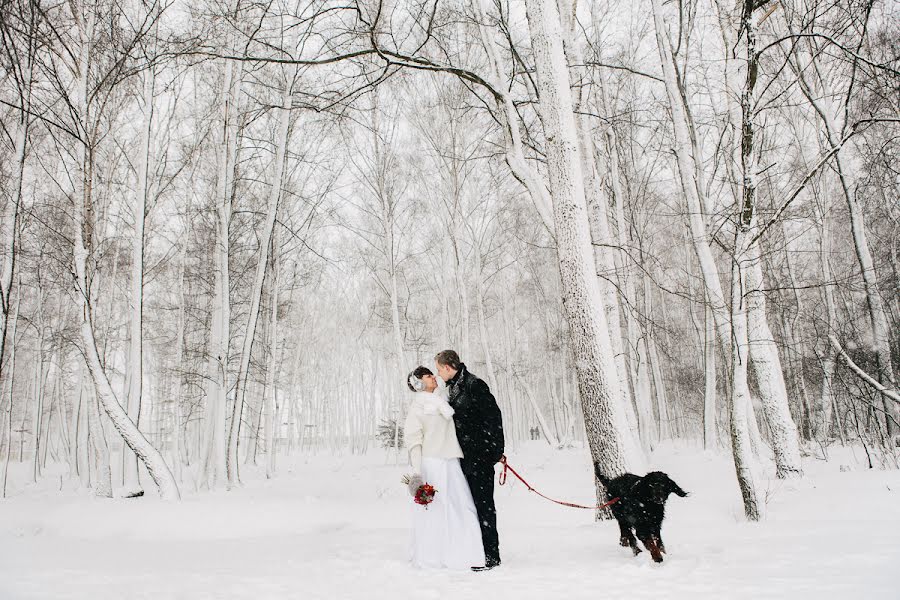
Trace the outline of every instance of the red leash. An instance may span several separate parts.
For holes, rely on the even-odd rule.
[[[506,457],[504,454],[499,461],[503,465],[503,469],[499,476],[499,485],[505,485],[507,478],[507,471],[511,472],[517,478],[526,486],[528,490],[548,500],[557,504],[569,507],[582,509],[599,510],[607,507],[618,501],[619,497],[613,498],[607,502],[598,506],[588,506],[565,502],[553,499],[543,494],[534,488],[513,468],[509,465]]]

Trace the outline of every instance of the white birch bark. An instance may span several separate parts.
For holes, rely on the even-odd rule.
[[[87,488],[90,484],[90,475],[89,434],[87,412],[87,392],[90,376],[87,370],[87,366],[82,362],[82,366],[79,370],[78,398],[73,416],[75,423],[75,457],[78,477],[82,486]]]
[[[88,252],[84,244],[84,238],[81,233],[85,229],[84,210],[79,206],[81,202],[76,202],[76,236],[75,251],[76,299],[81,315],[81,340],[85,361],[98,396],[103,407],[113,425],[129,446],[144,464],[157,487],[163,499],[176,500],[180,498],[177,485],[162,456],[139,431],[120,404],[107,378],[99,358],[91,320],[91,308],[86,300],[87,292],[86,264]]]
[[[854,167],[842,152],[835,152],[834,159],[840,184],[850,217],[850,231],[853,241],[853,247],[861,272],[872,334],[871,345],[878,360],[878,379],[894,389],[896,384],[890,346],[890,326],[878,286],[878,278],[866,228],[865,215],[856,194],[858,176]],[[839,147],[848,122],[839,127],[833,115],[837,112],[833,102],[829,101],[831,92],[824,78],[820,78],[821,98],[812,93],[801,70],[797,67],[801,88],[821,120],[829,151],[834,151]],[[886,415],[891,415],[896,419],[900,412],[898,408],[885,402],[883,406]],[[886,417],[885,422],[889,436],[896,429],[891,418]]]
[[[747,249],[749,261],[746,265],[747,285],[748,332],[750,343],[751,366],[758,382],[765,417],[772,435],[772,446],[775,456],[777,474],[780,478],[798,476],[802,473],[797,427],[791,416],[780,356],[768,323],[760,250],[757,243]],[[726,87],[730,97],[740,97],[740,103],[729,103],[729,114],[736,137],[733,147],[743,169],[742,186],[737,186],[735,198],[743,197],[746,205],[748,177],[756,178],[755,171],[747,173],[747,161],[752,159],[752,168],[756,167],[758,149],[745,147],[745,142],[753,143],[753,122],[755,106],[746,104],[755,102],[755,70],[752,76],[753,82],[748,91],[749,73],[743,83],[739,82],[739,74],[757,66],[756,59],[748,52],[747,64],[740,70],[736,64],[726,65]],[[719,19],[724,43],[731,49],[738,43],[734,31],[745,31],[743,23],[753,20],[752,16],[745,13],[748,5],[738,1],[733,15],[719,7]],[[740,15],[741,23],[735,23],[734,14]],[[751,36],[755,45],[755,30]],[[752,211],[755,207],[743,207]],[[755,187],[751,193],[755,196]]]
[[[506,147],[505,160],[513,175],[526,189],[543,223],[551,235],[555,235],[552,199],[548,188],[542,177],[526,160],[518,120],[518,114],[509,94],[502,91],[507,87],[502,84],[502,64],[493,35],[487,28],[488,0],[477,0],[473,3],[478,19],[480,36],[488,58],[490,80],[493,88],[501,93],[502,97],[496,99],[498,109],[502,119]]]
[[[461,254],[457,226],[459,219],[463,218],[458,202],[455,208],[455,213],[451,218],[451,227],[453,231],[451,235],[451,241],[453,245],[455,283],[454,287],[459,300],[460,312],[460,342],[461,348],[460,352],[463,357],[471,356],[471,314],[467,281],[465,261]],[[392,263],[391,270],[392,296],[392,319],[395,335],[399,335],[401,331],[399,324],[399,304],[395,302],[397,296],[396,289],[396,268]],[[396,304],[397,310],[397,320],[393,319]],[[402,348],[402,340],[397,347]]]
[[[671,428],[671,418],[669,412],[665,382],[663,378],[660,359],[653,333],[653,323],[649,319],[644,328],[644,341],[647,347],[647,356],[653,380],[654,394],[658,419],[658,434],[660,440],[670,439],[672,435]],[[654,314],[652,303],[652,292],[650,284],[650,278],[645,274],[643,275],[644,289],[645,313],[649,316]]]
[[[526,7],[538,79],[539,100],[547,148],[547,162],[557,239],[557,250],[562,288],[564,312],[568,323],[591,453],[610,477],[622,474],[639,461],[639,453],[631,441],[610,339],[595,269],[579,149],[579,138],[574,116],[566,61],[562,41],[560,16],[555,0],[527,0]]]
[[[33,56],[38,37],[30,31],[24,62],[21,66],[21,73],[23,78],[20,99],[21,104],[13,130],[14,148],[11,171],[12,175],[10,186],[11,193],[7,198],[0,215],[0,383],[2,383],[8,342],[7,332],[12,306],[11,297],[16,268],[16,240],[20,211],[23,199],[23,184],[32,100]]]
[[[708,303],[704,311],[704,371],[705,375],[704,396],[704,417],[703,421],[704,431],[704,449],[709,450],[715,450],[718,444],[718,435],[716,403],[716,364],[715,360],[716,350],[716,337],[714,319]]]
[[[76,235],[75,254],[75,263],[78,288],[76,294],[81,312],[81,340],[86,364],[103,408],[115,428],[145,466],[151,478],[157,486],[161,497],[167,500],[179,500],[180,496],[176,482],[162,456],[143,435],[129,418],[117,399],[100,362],[91,322],[91,306],[84,300],[83,291],[86,287],[86,262],[87,252],[82,241]],[[76,207],[76,220],[80,229],[82,211]]]
[[[680,92],[660,0],[652,0],[658,47],[675,128],[677,162],[688,207],[690,227],[708,298],[716,324],[719,341],[724,347],[731,347],[730,330],[721,285],[710,248],[703,216],[704,208],[696,183],[697,171],[696,161],[690,149],[694,147],[689,131],[689,121],[684,105],[684,99]],[[786,393],[781,396],[776,383],[763,392],[767,421],[778,430],[779,436],[773,445],[779,477],[788,477],[802,473],[799,456],[795,424],[793,428],[793,442],[790,433],[793,421],[785,422],[785,414],[789,415]],[[754,338],[753,351],[760,364],[760,374],[765,373],[767,377],[776,377],[781,371],[779,358],[771,353],[771,347],[766,341],[765,307],[756,297],[748,306],[752,313],[750,331]],[[754,109],[745,104],[752,101],[752,87],[749,95],[746,86],[741,96],[742,118],[742,146],[746,134],[747,119],[753,117],[746,112]],[[746,199],[748,182],[746,178],[748,173],[756,176],[755,165],[744,165],[744,195]],[[755,154],[742,152],[742,161],[755,160]],[[756,258],[740,269],[751,267]],[[749,252],[751,248],[742,248],[740,252]],[[781,374],[781,389],[785,388]]]
[[[66,401],[65,391],[61,384],[64,374],[64,364],[66,359],[65,354],[61,354],[59,361],[59,366],[60,372],[58,376],[55,380],[55,403],[57,419],[59,423],[57,430],[60,444],[65,454],[65,458],[69,468],[70,476],[75,473],[72,467],[72,458],[70,441],[71,437],[69,430],[69,419],[67,418],[65,405]]]
[[[693,151],[694,146],[689,128],[689,121],[679,84],[665,23],[661,0],[652,0],[653,13],[657,42],[675,134],[675,151],[678,169],[687,206],[689,226],[694,249],[697,256],[707,297],[714,319],[719,340],[724,348],[731,348],[729,313],[714,258],[710,246],[705,221],[706,208],[698,190],[696,161]]]
[[[709,244],[704,217],[705,209],[698,187],[698,166],[693,151],[696,146],[690,135],[689,120],[681,90],[666,28],[661,0],[651,0],[657,41],[675,134],[677,164],[689,214],[688,218],[695,252],[698,258],[706,292],[720,342],[732,350],[732,393],[730,401],[731,432],[734,461],[747,517],[752,520],[759,519],[759,504],[752,469],[753,464],[747,420],[750,398],[747,383],[748,343],[743,291],[743,248],[738,244],[742,239],[736,240],[734,265],[732,279],[732,308],[729,320],[722,288]],[[752,167],[744,172],[752,172]]]
[[[88,147],[89,139],[78,145],[77,154],[77,170],[75,179],[74,226],[74,251],[75,301],[80,317],[80,334],[82,355],[100,401],[113,426],[144,464],[164,499],[175,500],[180,498],[177,485],[161,454],[148,441],[129,418],[112,389],[101,362],[94,335],[87,272],[87,263],[93,234],[92,181],[92,155]],[[88,92],[88,82],[95,13],[88,7],[80,7],[76,13],[80,46],[77,88],[75,106],[84,132],[88,132],[84,124],[90,123],[90,108]]]
[[[791,249],[789,242],[789,233],[786,221],[782,225],[782,230],[784,237],[785,265],[788,277],[789,286],[794,299],[794,309],[790,311],[786,309],[781,311],[781,317],[783,324],[785,355],[785,364],[788,370],[788,377],[800,398],[801,412],[799,429],[802,440],[809,441],[813,440],[813,408],[810,402],[803,367],[802,338],[798,339],[794,332],[798,330],[797,325],[800,315],[804,313],[803,301],[799,292],[799,287],[795,275]]]
[[[493,393],[500,399],[501,397],[501,391],[498,387],[497,380],[492,357],[490,350],[486,319],[484,303],[485,290],[483,268],[480,245],[476,244],[474,249],[476,265],[475,271],[477,280],[476,299],[476,307],[479,326],[479,335],[487,372],[488,382]]]
[[[5,202],[0,220],[0,312],[0,381],[3,381],[6,351],[12,345],[8,340],[7,331],[12,305],[11,298],[16,258],[16,234],[18,226],[19,211],[22,201],[22,182],[24,171],[28,125],[28,119],[24,112],[30,108],[25,107],[15,131],[15,140],[12,191],[12,195]]]
[[[93,474],[92,483],[95,495],[99,497],[111,498],[113,496],[110,461],[110,454],[105,433],[102,426],[97,398],[95,394],[90,393],[88,397],[88,422],[90,447],[93,451],[93,455],[95,468]]]
[[[289,139],[293,82],[296,74],[296,66],[289,73],[283,94],[277,132],[274,176],[268,199],[266,217],[263,230],[260,236],[260,244],[252,292],[250,298],[250,306],[241,355],[229,437],[226,466],[229,488],[239,483],[238,446],[252,350],[258,318],[263,286],[265,279],[274,229],[283,188],[287,147]]]
[[[280,422],[278,418],[278,401],[276,383],[276,373],[279,366],[278,341],[278,316],[279,282],[279,262],[278,257],[279,249],[277,241],[278,236],[274,236],[272,255],[270,262],[271,278],[271,303],[269,333],[269,347],[266,371],[266,383],[265,387],[266,399],[266,425],[265,429],[266,469],[266,477],[270,479],[275,476],[276,468],[278,429]]]
[[[576,84],[572,89],[573,105],[580,147],[581,164],[591,228],[592,240],[597,246],[595,250],[595,262],[614,355],[623,405],[633,434],[638,435],[631,418],[633,406],[621,328],[621,315],[619,293],[616,285],[617,271],[613,249],[615,245],[611,231],[608,202],[603,191],[598,171],[595,145],[591,139],[591,127],[587,116],[582,109],[584,103],[581,83],[584,79],[584,56],[580,44],[576,41],[578,26],[575,19],[575,4],[565,0],[558,4],[564,41],[564,50],[570,65],[580,65],[569,68],[570,76],[576,78]]]
[[[8,359],[8,372],[5,380],[0,380],[0,384],[6,384],[6,391],[0,385],[3,395],[7,397],[6,440],[6,447],[4,455],[4,463],[2,477],[2,486],[0,486],[0,497],[6,498],[7,491],[8,469],[11,456],[12,441],[12,426],[13,414],[16,359],[16,340],[21,299],[21,283],[16,281],[16,301],[12,309],[11,328],[8,332],[11,341]]]
[[[837,321],[833,279],[830,261],[831,240],[830,235],[830,224],[828,218],[828,209],[826,206],[821,217],[819,240],[819,254],[823,283],[822,292],[824,297],[826,309],[827,329],[830,336],[836,331]],[[820,439],[827,440],[832,436],[833,407],[834,403],[833,380],[837,362],[835,352],[830,344],[826,344],[822,361],[823,380],[820,395],[820,408],[822,416],[818,432]]]
[[[754,465],[748,420],[752,414],[748,409],[751,401],[747,378],[749,355],[745,298],[743,291],[743,270],[740,263],[743,257],[738,255],[733,266],[732,285],[732,311],[731,318],[733,333],[731,348],[732,352],[732,392],[729,402],[730,428],[734,464],[743,502],[746,517],[753,522],[762,518],[762,506],[759,496],[757,478],[754,472]],[[737,242],[745,243],[747,239],[738,239]],[[739,234],[738,238],[746,238],[746,234]]]
[[[37,292],[37,302],[36,315],[34,321],[38,332],[35,342],[34,356],[35,355],[34,379],[33,383],[34,405],[33,421],[31,430],[33,442],[32,471],[32,482],[37,482],[41,472],[40,456],[41,452],[41,441],[43,430],[44,402],[44,387],[43,383],[45,374],[44,337],[45,328],[44,309],[44,292],[40,288]]]
[[[649,360],[644,336],[640,332],[638,326],[634,323],[634,352],[633,357],[636,379],[635,394],[637,409],[637,416],[641,440],[645,448],[651,449],[655,448],[658,438],[658,433],[650,399],[651,388],[648,368]]]
[[[145,74],[143,95],[144,113],[140,143],[140,154],[137,186],[134,205],[134,229],[132,243],[132,251],[130,297],[130,330],[128,376],[127,414],[139,429],[140,423],[143,377],[143,290],[144,268],[144,242],[145,222],[149,190],[149,179],[153,130],[155,75],[155,67],[151,66]],[[123,448],[123,475],[124,495],[129,496],[142,494],[139,478],[137,457],[126,444]]]
[[[754,243],[747,250],[746,279],[746,302],[751,365],[758,386],[766,420],[769,428],[771,444],[775,454],[777,477],[782,478],[802,476],[801,456],[798,431],[790,412],[784,378],[777,346],[768,323],[759,243]]]
[[[890,327],[879,289],[874,261],[869,244],[864,212],[856,195],[858,175],[855,168],[842,152],[835,152],[834,158],[838,179],[844,197],[847,203],[854,250],[861,272],[872,334],[872,347],[876,354],[879,365],[878,379],[893,388],[896,384],[890,349]],[[835,95],[826,79],[819,75],[816,81],[819,94],[815,93],[802,65],[797,61],[792,61],[802,91],[814,109],[822,123],[829,151],[835,151],[840,145],[850,123],[846,122],[839,124],[833,115],[845,113],[835,100]],[[815,59],[801,48],[796,51],[799,55],[804,56],[814,72],[819,73],[814,64]],[[885,403],[884,408],[886,413],[897,418],[898,409]],[[885,419],[889,434],[894,428],[891,419]]]
[[[396,363],[396,384],[389,385],[389,393],[395,426],[393,447],[395,462],[399,464],[401,454],[399,440],[403,409],[400,393],[402,382],[406,376],[406,362],[400,316],[398,280],[399,270],[398,259],[399,243],[396,230],[396,211],[398,199],[390,188],[386,179],[389,148],[384,148],[381,133],[378,89],[374,93],[374,102],[372,110],[373,163],[376,169],[374,187],[381,230],[380,234],[381,250],[385,260],[392,329],[392,334]],[[465,288],[460,278],[460,262],[454,233],[451,238],[456,256],[456,279],[463,310],[463,347],[464,353],[468,345],[468,307]]]
[[[746,249],[748,262],[741,267],[746,270],[746,300],[751,367],[758,385],[765,418],[770,430],[778,478],[785,478],[803,475],[798,431],[791,415],[780,355],[768,322],[760,249],[758,243],[754,243]],[[744,31],[748,53],[741,69],[737,60],[726,66],[726,89],[730,98],[741,98],[739,103],[729,102],[729,115],[734,131],[739,132],[733,145],[742,169],[741,180],[743,184],[736,189],[736,198],[743,198],[743,211],[755,211],[755,182],[759,150],[754,146],[756,99],[755,84],[758,66],[755,47],[756,33],[752,5],[739,0],[732,15],[719,8],[719,18],[723,39],[728,48],[735,48],[739,41],[734,31]],[[753,199],[754,206],[748,206],[748,193]],[[741,73],[745,74],[745,81],[739,82]],[[738,23],[733,15],[740,15]],[[754,28],[748,33],[746,27]]]
[[[439,346],[443,348],[451,348],[450,325],[450,292],[451,288],[449,272],[450,270],[449,261],[451,241],[448,234],[445,229],[442,238],[442,250],[440,258],[440,295],[441,311],[440,322],[441,328],[439,342]]]
[[[237,150],[237,125],[242,76],[242,63],[225,59],[222,88],[219,102],[221,119],[216,186],[214,201],[216,208],[216,230],[214,254],[214,268],[215,276],[209,348],[207,389],[206,428],[202,466],[204,484],[210,487],[217,487],[227,480],[227,466],[226,413],[231,330],[230,279],[230,244],[229,237],[232,206],[234,167]],[[229,11],[232,15],[237,9],[239,0],[232,0]],[[230,35],[226,47],[233,51],[235,42]]]
[[[747,387],[747,365],[750,357],[752,337],[749,330],[753,328],[750,292],[759,289],[747,285],[747,270],[753,273],[760,261],[758,245],[752,241],[757,217],[756,205],[757,179],[759,168],[759,151],[756,139],[756,111],[759,58],[756,50],[757,36],[756,22],[753,16],[754,0],[744,0],[740,26],[746,37],[746,63],[745,80],[740,98],[742,114],[740,146],[742,185],[735,239],[735,254],[732,269],[732,361],[733,385],[731,419],[732,441],[735,466],[744,502],[745,514],[749,520],[760,520],[761,510],[748,447],[749,435],[746,420],[749,411],[741,410],[749,405],[749,391]],[[769,425],[776,451],[779,443],[776,432],[771,430],[773,424],[771,419]]]
[[[643,446],[647,448],[656,440],[648,429],[652,422],[649,399],[649,381],[645,364],[640,361],[637,348],[640,343],[639,326],[636,316],[631,308],[635,305],[635,291],[631,258],[627,255],[628,238],[624,214],[625,192],[621,183],[615,130],[611,126],[606,129],[605,139],[607,148],[609,177],[614,197],[618,244],[619,248],[617,270],[621,287],[624,291],[625,303],[628,308],[624,311],[626,326],[626,340],[622,343],[621,358],[625,360],[627,353],[629,372],[622,364],[618,364],[620,374],[629,373],[632,393],[627,400],[626,413],[633,432],[637,430]],[[607,98],[605,85],[601,84],[601,96],[604,109],[609,112],[609,103]],[[627,389],[629,381],[622,381],[623,387]],[[643,371],[639,368],[642,363],[644,367]]]
[[[176,342],[177,346],[175,360],[173,395],[174,406],[173,411],[173,446],[172,459],[175,477],[177,481],[182,481],[182,467],[185,462],[183,458],[190,451],[185,439],[185,426],[183,422],[182,405],[182,364],[184,360],[186,340],[186,311],[185,278],[187,256],[188,238],[191,230],[187,226],[182,243],[180,257],[178,290],[179,302],[178,329],[176,335]]]

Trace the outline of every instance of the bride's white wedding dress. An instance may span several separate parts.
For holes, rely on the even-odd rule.
[[[417,392],[408,413],[404,430],[404,439],[409,447],[413,465],[420,473],[424,481],[432,485],[436,491],[433,502],[426,507],[416,504],[410,499],[413,521],[411,548],[411,563],[417,567],[464,569],[485,564],[480,528],[471,492],[460,467],[461,450],[456,437],[452,408],[448,405],[442,387],[433,393]],[[420,460],[417,446],[421,449]]]

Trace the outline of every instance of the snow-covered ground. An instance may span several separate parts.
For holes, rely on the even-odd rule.
[[[279,478],[269,481],[245,468],[243,489],[228,493],[186,493],[182,503],[168,504],[151,497],[134,500],[99,500],[83,492],[56,490],[49,481],[34,487],[14,488],[12,498],[0,501],[0,599],[277,598],[329,599],[432,598],[538,599],[609,598],[900,598],[900,472],[869,471],[852,452],[833,450],[832,461],[806,460],[807,477],[800,481],[766,483],[767,517],[760,525],[744,522],[733,470],[726,455],[710,455],[693,448],[669,446],[656,452],[649,464],[668,473],[691,494],[688,498],[671,497],[663,533],[669,553],[665,564],[654,565],[646,551],[636,558],[619,545],[615,522],[593,523],[590,512],[551,505],[512,481],[497,492],[503,566],[489,573],[420,571],[406,563],[409,511],[414,509],[398,480],[404,469],[388,464],[382,451],[362,457],[309,457],[281,465]],[[553,497],[590,503],[592,486],[589,458],[585,450],[556,451],[534,442],[510,456],[510,462],[538,488]]]

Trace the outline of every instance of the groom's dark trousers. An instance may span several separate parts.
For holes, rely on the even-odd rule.
[[[468,460],[464,458],[461,461],[461,468],[471,490],[481,530],[485,556],[487,563],[500,563],[499,544],[494,497],[494,464],[478,460]]]

